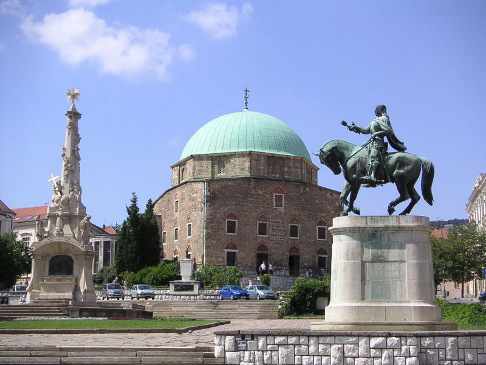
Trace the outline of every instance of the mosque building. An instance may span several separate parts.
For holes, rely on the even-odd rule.
[[[319,185],[317,175],[318,168],[312,161],[305,145],[297,134],[282,121],[273,116],[248,110],[246,97],[243,111],[222,115],[203,125],[187,142],[178,161],[171,166],[171,186],[154,202],[154,210],[159,219],[162,242],[162,253],[164,260],[191,256],[197,265],[236,266],[251,278],[262,269],[284,277],[304,275],[319,275],[330,271],[331,239],[327,229],[332,223],[332,218],[339,215],[339,192]]]

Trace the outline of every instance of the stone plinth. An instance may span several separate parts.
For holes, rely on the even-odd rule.
[[[434,303],[434,286],[429,222],[429,218],[418,216],[347,216],[334,218],[330,231],[333,235],[331,286],[331,295],[330,304],[326,309],[326,321],[312,324],[312,329],[393,329],[403,329],[407,325],[430,330],[436,327],[443,330],[447,324],[441,323],[441,311]]]
[[[183,281],[191,281],[192,277],[193,269],[193,263],[192,259],[179,259],[180,273],[182,282]]]
[[[86,304],[92,304],[96,303],[96,296],[94,290],[92,275],[92,269],[94,257],[94,251],[90,248],[82,246],[78,241],[64,237],[60,238],[45,239],[39,242],[34,242],[32,246],[33,257],[32,268],[32,275],[31,280],[27,289],[29,301],[50,300],[66,299],[73,304],[81,303]]]
[[[185,295],[199,295],[200,282],[191,279],[193,271],[193,260],[189,258],[179,259],[179,264],[180,270],[181,280],[171,281],[169,284],[170,287],[169,292],[170,294]]]
[[[199,294],[200,282],[191,280],[186,281],[182,280],[179,280],[175,281],[171,281],[169,284],[169,294],[184,295],[197,295]]]

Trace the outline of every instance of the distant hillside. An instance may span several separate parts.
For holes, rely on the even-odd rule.
[[[447,226],[454,226],[466,224],[468,223],[468,220],[466,219],[451,219],[449,220],[443,220],[431,221],[430,223],[432,227],[437,228],[443,228]]]

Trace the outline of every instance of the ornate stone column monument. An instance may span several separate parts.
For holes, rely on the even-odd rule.
[[[79,96],[79,91],[75,89],[70,89],[67,94],[70,102],[70,107],[66,113],[67,125],[62,153],[62,175],[58,177],[53,177],[49,179],[53,187],[53,194],[48,210],[48,224],[46,230],[39,221],[36,227],[36,233],[37,241],[32,244],[33,261],[32,266],[32,278],[27,290],[30,301],[49,300],[65,300],[75,304],[91,304],[96,303],[92,274],[94,255],[93,249],[89,243],[90,218],[86,213],[86,209],[81,200],[79,143],[81,138],[78,129],[78,122],[81,117],[75,106],[75,102]]]

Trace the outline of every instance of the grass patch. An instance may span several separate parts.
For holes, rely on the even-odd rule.
[[[486,306],[478,303],[468,304],[460,304],[448,303],[443,300],[437,300],[437,304],[440,306],[442,313],[442,319],[448,321],[452,321],[458,324],[459,329],[476,330],[482,330],[486,329]]]
[[[175,319],[134,320],[94,320],[86,319],[74,320],[26,320],[4,321],[0,321],[0,329],[177,329],[214,323],[215,321],[205,320]]]

